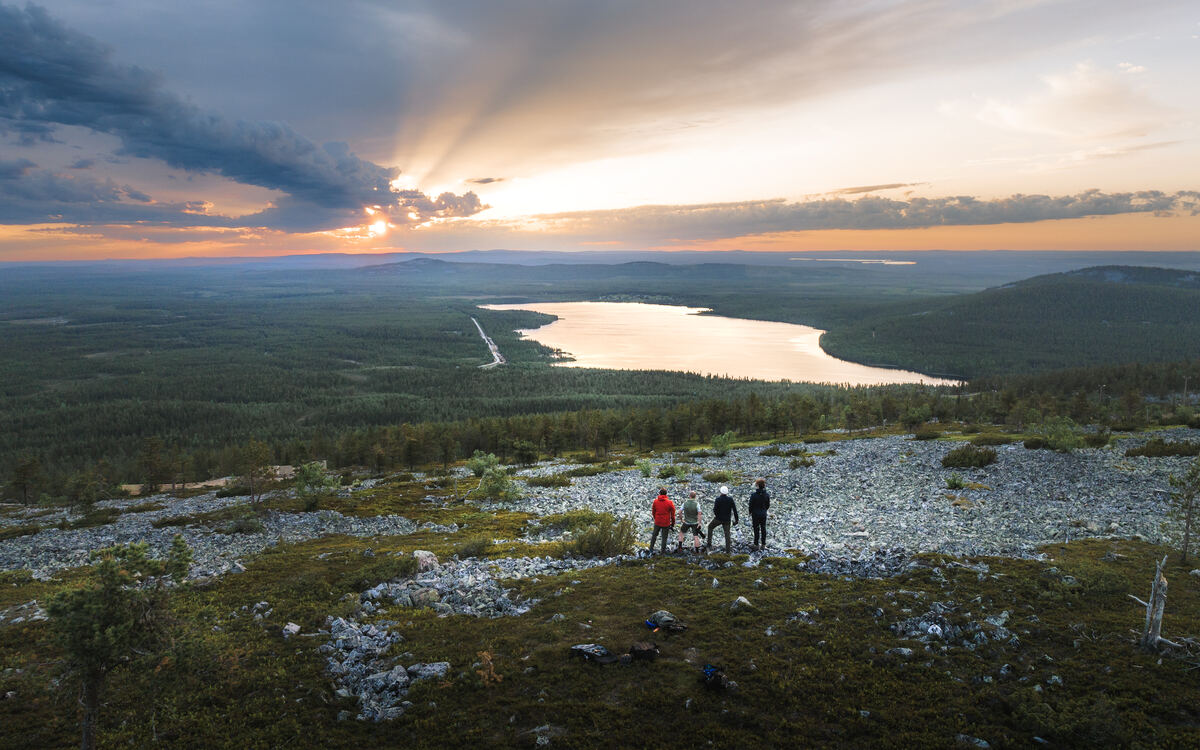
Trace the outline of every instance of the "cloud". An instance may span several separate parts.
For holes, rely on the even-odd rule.
[[[1089,140],[1142,137],[1167,125],[1176,113],[1172,108],[1155,102],[1133,78],[1098,68],[1091,63],[1083,62],[1066,72],[1043,76],[1043,89],[1020,100],[988,98],[973,102],[952,102],[942,106],[943,113],[967,114],[996,127],[1024,132],[1050,135],[1066,139]],[[1138,68],[1121,65],[1126,73],[1142,72]]]
[[[378,206],[396,224],[409,224],[433,217],[413,208],[426,205],[454,214],[480,204],[466,195],[445,201],[417,200],[390,187],[400,170],[361,159],[344,143],[317,145],[281,123],[233,121],[190,104],[165,88],[160,76],[142,68],[115,63],[110,49],[90,37],[71,30],[35,5],[20,9],[0,5],[0,129],[13,131],[25,138],[37,135],[49,138],[58,126],[79,126],[120,139],[118,155],[160,160],[172,167],[195,173],[214,173],[240,183],[277,190],[285,194],[276,209],[262,212],[259,217],[285,222],[303,217],[310,226],[315,216],[335,227],[362,221],[364,206]],[[149,200],[145,194],[125,190],[125,196],[142,204]]]
[[[28,159],[21,158],[13,160],[0,160],[0,180],[8,180],[23,176],[31,169],[37,165]]]
[[[111,179],[97,179],[86,174],[60,175],[47,170],[33,168],[37,165],[22,159],[15,162],[0,162],[0,223],[13,224],[71,223],[78,224],[142,223],[172,226],[229,226],[233,222],[230,218],[206,214],[208,205],[200,202],[160,203],[133,187],[119,184]]]
[[[95,160],[88,158],[79,158],[69,165],[69,169],[76,169],[80,170],[89,169],[95,164]]]
[[[1062,43],[1065,28],[1082,37],[1114,16],[1130,12],[1116,3],[1037,2],[963,3],[941,1],[850,3],[833,0],[761,0],[735,4],[722,0],[610,0],[561,0],[550,4],[539,0],[457,0],[416,4],[430,29],[438,29],[439,49],[421,48],[422,60],[412,65],[420,73],[406,82],[397,147],[417,173],[453,179],[467,169],[533,169],[565,160],[585,148],[611,155],[653,151],[699,120],[709,125],[887,81],[995,60],[1009,61],[1032,50]]]
[[[1072,195],[1013,195],[1005,198],[982,199],[971,196],[922,197],[898,200],[871,195],[853,200],[838,198],[790,202],[781,199],[712,204],[643,206],[629,209],[573,212],[539,216],[523,222],[473,221],[467,223],[485,230],[534,231],[581,241],[616,238],[645,245],[719,239],[766,233],[823,230],[870,230],[1023,223],[1118,214],[1195,211],[1197,193],[1185,191],[1172,194],[1156,191],[1113,193],[1091,190]]]
[[[833,194],[859,194],[889,190],[907,187],[913,187],[929,184],[922,182],[916,183],[893,183],[874,185],[851,187],[841,189],[833,191]]]
[[[467,183],[484,185],[495,183],[502,182],[506,179],[502,177],[484,177],[480,178],[472,178],[467,180]]]

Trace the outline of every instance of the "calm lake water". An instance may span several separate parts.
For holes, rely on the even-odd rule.
[[[821,330],[802,325],[701,315],[707,309],[639,303],[590,302],[483,305],[490,310],[528,310],[555,316],[559,319],[537,329],[519,331],[523,336],[573,357],[560,366],[636,370],[673,370],[728,377],[864,385],[896,383],[950,384],[954,382],[901,370],[871,367],[837,359],[826,354],[819,346]]]

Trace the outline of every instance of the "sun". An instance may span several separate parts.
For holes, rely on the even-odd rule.
[[[387,233],[389,226],[388,221],[380,219],[369,225],[368,230],[371,236],[381,236]]]

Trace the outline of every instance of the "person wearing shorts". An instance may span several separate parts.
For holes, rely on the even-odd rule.
[[[682,522],[678,535],[678,543],[676,551],[682,551],[682,546],[687,532],[691,531],[693,540],[693,550],[698,553],[701,543],[701,514],[696,491],[691,491],[682,506]]]

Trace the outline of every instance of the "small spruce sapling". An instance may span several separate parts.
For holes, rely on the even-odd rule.
[[[341,485],[341,478],[335,474],[326,474],[324,466],[319,462],[314,461],[303,465],[297,469],[295,477],[295,491],[298,498],[302,501],[304,510],[311,511],[316,510],[322,496],[331,494],[339,489]]]
[[[482,478],[488,469],[498,467],[500,462],[498,458],[493,454],[484,452],[480,450],[475,450],[471,458],[466,461],[467,468],[471,471],[474,476]]]
[[[140,656],[155,652],[164,643],[168,593],[165,577],[169,575],[179,583],[186,575],[192,555],[182,536],[176,535],[167,559],[148,558],[145,543],[103,549],[93,553],[94,566],[88,584],[82,588],[58,593],[48,604],[51,630],[66,654],[66,668],[79,679],[81,694],[81,748],[88,750],[96,747],[96,728],[103,686],[109,673]]]
[[[1196,458],[1182,476],[1170,475],[1169,482],[1173,489],[1170,495],[1171,501],[1171,514],[1183,524],[1182,558],[1181,563],[1187,565],[1190,542],[1190,535],[1200,496],[1200,458]]]

